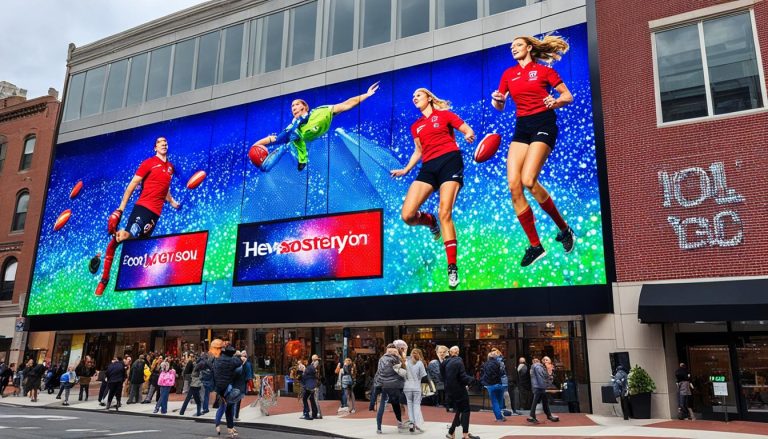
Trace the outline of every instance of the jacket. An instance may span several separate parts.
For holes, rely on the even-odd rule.
[[[441,365],[441,370],[447,396],[453,401],[460,401],[468,398],[468,393],[466,387],[475,381],[471,376],[466,373],[464,363],[462,358],[457,356],[447,358]]]
[[[145,361],[140,359],[133,363],[130,369],[130,374],[129,379],[131,384],[144,384],[144,367]]]
[[[443,390],[444,388],[443,381],[440,372],[440,362],[438,359],[434,359],[430,361],[427,367],[427,372],[430,378],[435,385],[437,390]]]
[[[548,388],[552,383],[552,377],[548,373],[546,369],[543,364],[539,363],[535,363],[531,370],[531,380],[532,388],[536,390],[544,390]]]
[[[481,383],[484,386],[488,386],[501,384],[501,378],[502,376],[499,361],[495,358],[490,358],[483,364],[482,368]]]
[[[228,386],[233,383],[236,370],[242,367],[242,362],[240,358],[235,358],[230,355],[226,355],[226,350],[222,355],[214,360],[214,379],[215,389],[221,396],[225,393]]]
[[[404,384],[404,391],[421,391],[421,380],[428,375],[422,361],[413,362],[413,360],[409,358],[406,362],[406,369],[407,373],[406,380]]]
[[[107,368],[105,372],[105,377],[107,378],[107,382],[112,383],[125,381],[126,375],[125,368],[122,362],[117,361],[110,364]]]
[[[527,364],[523,363],[518,366],[517,371],[518,379],[518,383],[519,387],[525,390],[531,390],[531,378],[529,368]]]
[[[315,389],[317,385],[316,369],[311,362],[305,369],[301,376],[300,380],[302,387],[306,390],[311,391]]]
[[[379,385],[384,389],[404,389],[406,370],[402,368],[402,363],[400,357],[394,354],[385,354],[380,359],[378,363],[378,368],[377,372]]]
[[[203,384],[200,378],[200,371],[196,365],[193,369],[193,371],[191,375],[190,387],[193,388],[201,388]]]

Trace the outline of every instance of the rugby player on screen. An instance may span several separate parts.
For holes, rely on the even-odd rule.
[[[178,209],[181,205],[170,195],[170,185],[174,171],[174,166],[167,159],[168,145],[166,137],[157,137],[154,148],[156,155],[142,162],[128,185],[118,208],[108,218],[108,232],[111,236],[104,258],[104,266],[102,277],[97,286],[94,294],[101,296],[109,281],[112,262],[118,245],[128,239],[151,236],[155,226],[161,214],[165,202],[169,202],[173,208]],[[141,192],[130,215],[125,229],[118,230],[117,228],[128,201],[140,183]]]
[[[264,147],[275,144],[280,146],[272,150],[260,165],[260,169],[265,172],[270,171],[283,155],[292,147],[292,152],[298,162],[298,171],[303,170],[308,163],[307,143],[318,138],[323,135],[329,130],[333,117],[355,107],[375,93],[379,87],[379,81],[369,87],[366,93],[350,98],[340,104],[320,106],[310,111],[308,103],[301,99],[292,100],[291,109],[293,119],[287,127],[276,135],[269,135],[257,141],[253,146],[259,146]]]
[[[531,265],[546,254],[538,236],[533,213],[524,194],[524,188],[530,192],[543,210],[551,217],[560,230],[556,238],[563,246],[565,253],[569,253],[574,247],[574,235],[572,230],[561,216],[548,192],[537,179],[543,165],[554,147],[558,132],[557,117],[554,111],[573,102],[573,96],[554,69],[537,61],[549,63],[559,60],[569,47],[568,43],[560,37],[548,35],[541,40],[527,36],[515,38],[511,46],[512,56],[519,64],[509,68],[502,75],[498,89],[492,93],[492,105],[496,109],[503,112],[508,95],[515,103],[517,120],[513,138],[509,148],[507,164],[507,177],[514,209],[530,243],[521,261],[523,267]],[[557,99],[550,94],[550,87],[558,93]]]

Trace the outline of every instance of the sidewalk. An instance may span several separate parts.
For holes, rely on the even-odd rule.
[[[525,416],[510,416],[505,423],[496,423],[492,412],[471,412],[470,432],[484,439],[500,438],[541,437],[555,438],[612,437],[632,438],[755,439],[768,437],[768,424],[742,421],[734,421],[727,424],[718,421],[623,420],[619,418],[580,414],[559,413],[561,422],[554,423],[541,416],[542,424],[536,425],[527,424]],[[338,401],[320,401],[323,419],[308,421],[299,419],[302,413],[302,405],[296,397],[280,397],[277,405],[269,409],[270,416],[262,415],[259,407],[249,407],[256,397],[248,396],[242,401],[239,425],[248,424],[268,429],[311,433],[327,436],[368,439],[381,438],[376,432],[375,412],[368,411],[368,401],[357,402],[357,412],[343,417],[337,416]],[[50,395],[42,391],[35,404],[29,398],[7,396],[0,400],[2,406],[14,406],[60,408],[89,411],[106,411],[97,403],[98,385],[90,386],[90,397],[88,401],[77,401],[77,387],[71,391],[69,407],[62,406],[62,400],[55,399],[56,393]],[[443,439],[453,415],[440,408],[424,406],[422,410],[426,421],[424,434],[416,435],[425,439]],[[120,410],[121,414],[180,417],[178,413],[185,395],[171,394],[166,415],[152,414],[155,404],[125,404],[125,397]],[[394,416],[389,408],[384,415],[383,434],[392,436],[398,435]],[[196,409],[193,400],[188,407],[184,417],[212,423],[215,413],[215,409],[201,417],[192,417]],[[457,439],[461,437],[460,427],[455,434]],[[411,435],[407,432],[400,435]]]

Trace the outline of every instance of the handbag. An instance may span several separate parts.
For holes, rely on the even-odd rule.
[[[427,382],[425,382],[423,378],[422,380],[421,387],[422,396],[423,398],[427,398],[435,394],[436,392],[435,386],[431,379],[427,376],[428,377],[425,377]]]
[[[341,390],[342,388],[342,375],[340,371],[337,376],[337,380],[334,386],[334,389],[337,390]]]
[[[244,395],[239,389],[229,385],[224,395],[227,404],[235,404],[243,399]]]

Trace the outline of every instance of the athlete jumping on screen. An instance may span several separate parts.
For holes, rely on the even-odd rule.
[[[257,141],[254,145],[268,146],[274,144],[280,145],[271,152],[264,160],[260,167],[262,171],[266,172],[270,171],[283,155],[292,147],[292,153],[298,161],[298,171],[304,170],[308,163],[307,143],[318,138],[323,135],[329,130],[333,117],[355,107],[375,93],[379,87],[379,81],[368,87],[367,93],[350,98],[340,104],[320,106],[310,112],[308,103],[301,99],[292,100],[291,109],[293,119],[287,127],[276,135],[269,135]]]
[[[502,75],[498,89],[492,93],[492,105],[496,109],[503,112],[508,95],[515,102],[517,121],[513,138],[509,148],[507,164],[507,177],[514,209],[530,243],[521,262],[522,267],[531,265],[546,254],[536,230],[534,216],[524,194],[524,188],[530,192],[542,208],[554,221],[560,230],[556,238],[563,246],[565,253],[571,252],[574,246],[574,235],[572,230],[561,216],[549,194],[538,180],[539,173],[555,145],[558,132],[557,117],[554,111],[573,102],[573,96],[554,69],[538,62],[539,60],[549,63],[560,59],[570,46],[560,37],[548,35],[541,40],[528,36],[515,38],[511,46],[512,56],[519,64],[509,68]],[[559,95],[556,99],[549,92],[552,87]]]
[[[455,201],[462,186],[464,165],[460,150],[455,140],[455,130],[460,131],[468,143],[473,143],[475,139],[474,131],[458,116],[450,111],[450,102],[439,98],[426,88],[418,88],[413,95],[413,103],[422,115],[411,127],[411,133],[414,139],[415,149],[406,167],[390,171],[393,178],[406,175],[421,159],[422,163],[420,171],[408,190],[402,208],[401,216],[405,223],[412,226],[419,225],[428,226],[435,239],[443,238],[448,266],[448,284],[451,289],[455,289],[460,282],[457,265],[457,238],[452,216]],[[433,214],[418,210],[433,192],[439,192],[438,220]]]
[[[96,296],[101,296],[109,281],[112,262],[118,245],[128,239],[151,236],[157,221],[161,214],[165,201],[169,202],[173,208],[178,209],[181,205],[170,195],[170,185],[174,171],[174,167],[167,159],[168,145],[166,137],[160,137],[156,140],[154,148],[156,155],[143,161],[128,185],[118,208],[108,218],[108,232],[111,236],[104,258],[104,267],[102,277],[95,291]],[[140,183],[141,192],[130,215],[125,229],[117,229],[124,210],[131,196]]]

